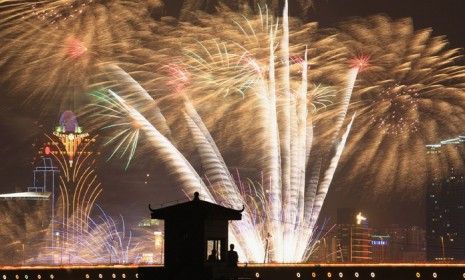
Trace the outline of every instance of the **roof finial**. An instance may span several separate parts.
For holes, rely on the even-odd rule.
[[[196,201],[200,200],[199,197],[199,192],[195,192],[194,195],[194,199],[192,200]]]

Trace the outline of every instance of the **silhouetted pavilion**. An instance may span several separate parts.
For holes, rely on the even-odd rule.
[[[185,271],[191,273],[204,273],[208,255],[210,254],[212,249],[217,250],[219,259],[218,263],[224,262],[228,247],[228,221],[233,220],[241,220],[243,210],[236,210],[205,201],[199,199],[199,193],[195,192],[193,200],[183,203],[158,209],[150,209],[152,219],[161,219],[165,221],[164,226],[165,230],[164,263],[165,269],[170,275],[177,274],[181,271]]]

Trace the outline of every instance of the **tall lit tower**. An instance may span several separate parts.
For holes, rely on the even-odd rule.
[[[79,235],[86,231],[89,216],[93,209],[93,205],[101,193],[102,189],[95,170],[97,152],[93,152],[93,147],[97,137],[91,137],[88,133],[84,133],[82,127],[79,126],[77,119],[73,112],[69,111],[64,111],[60,117],[59,124],[55,129],[51,135],[45,134],[47,140],[44,144],[43,148],[39,150],[39,156],[44,156],[48,153],[60,170],[59,181],[59,193],[55,209],[56,217],[60,220],[55,230],[55,234],[60,240],[60,245],[55,247],[66,246],[67,243],[76,241]]]

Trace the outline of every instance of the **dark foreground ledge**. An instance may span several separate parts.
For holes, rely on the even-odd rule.
[[[465,264],[426,264],[337,264],[332,265],[298,264],[255,265],[241,266],[235,271],[213,270],[213,278],[205,277],[204,279],[239,279],[243,280],[250,279],[275,280],[309,279],[393,279],[405,280],[412,279],[445,279],[450,280],[465,279]],[[45,266],[29,267],[6,267],[0,267],[0,280],[30,280],[34,279],[41,280],[63,280],[138,279],[164,280],[168,279],[165,275],[163,267],[159,266],[67,266],[49,267]]]

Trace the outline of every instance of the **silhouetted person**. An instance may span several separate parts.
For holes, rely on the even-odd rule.
[[[211,253],[208,257],[207,261],[211,263],[214,263],[218,261],[217,251],[214,248],[213,250],[212,248]]]
[[[229,267],[237,267],[238,259],[238,255],[236,251],[234,251],[234,244],[230,244],[230,249],[227,254],[227,263]]]

